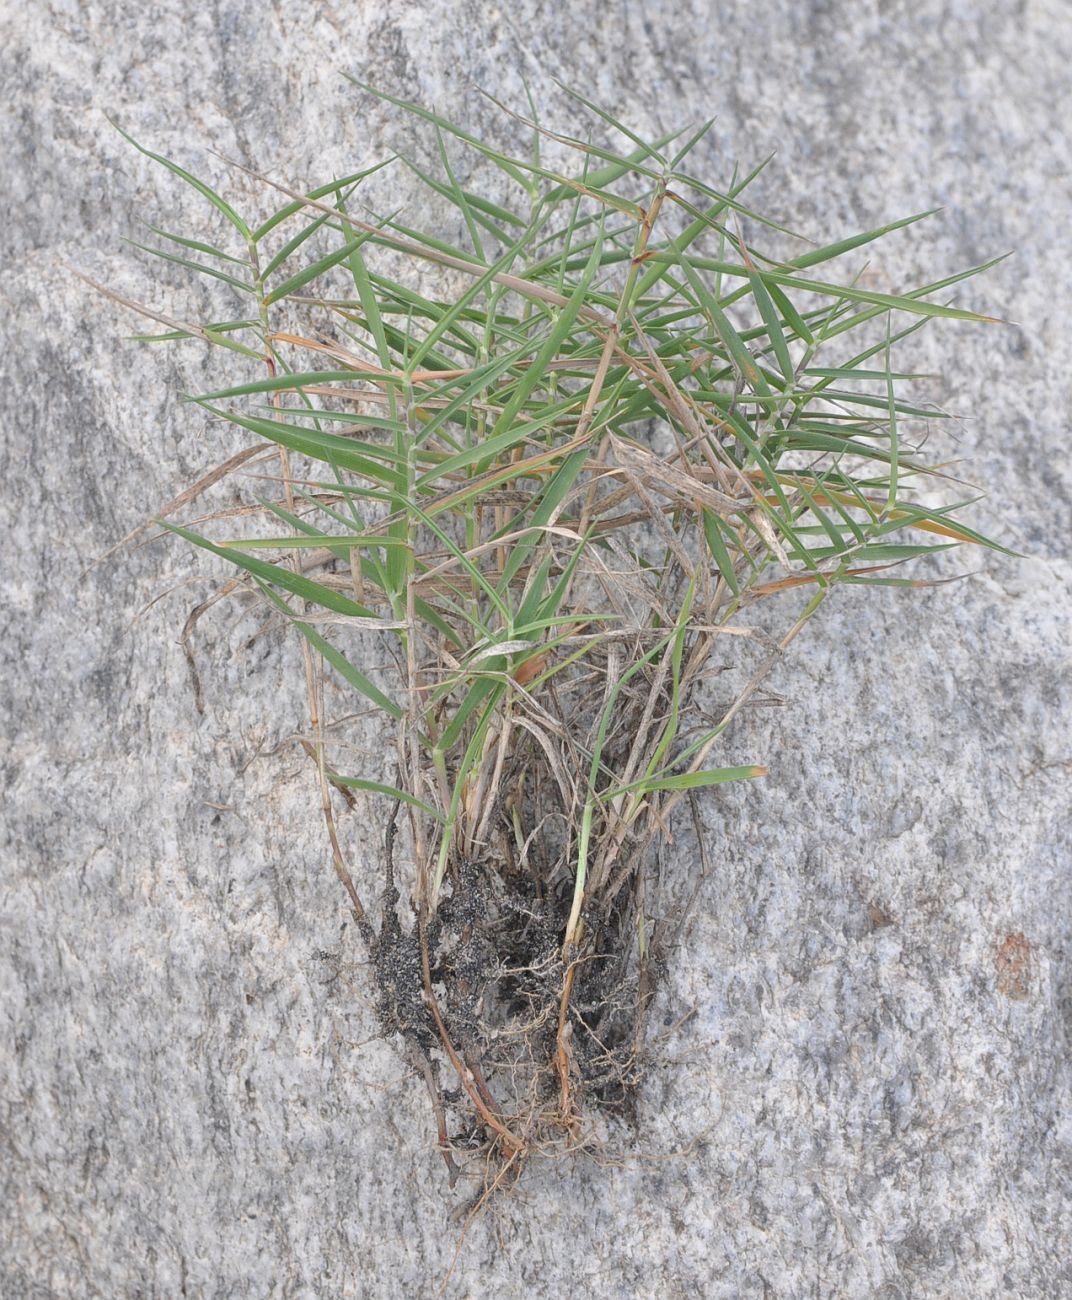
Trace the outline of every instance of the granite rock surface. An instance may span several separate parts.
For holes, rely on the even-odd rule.
[[[0,286],[3,803],[0,820],[0,1295],[7,1297],[238,1297],[527,1296],[1048,1300],[1072,1294],[1072,561],[1072,278],[1068,272],[1072,19],[1064,0],[768,0],[680,4],[331,2],[8,0],[0,7],[0,154],[6,198]],[[716,176],[777,151],[755,202],[808,233],[849,232],[940,204],[943,212],[877,250],[875,273],[893,289],[1016,249],[964,297],[1015,325],[939,326],[921,335],[911,362],[937,374],[928,396],[961,415],[948,448],[991,494],[973,516],[1028,559],[972,554],[935,571],[974,576],[922,592],[843,591],[817,618],[729,738],[725,761],[766,761],[771,777],[703,802],[709,873],[657,1005],[658,1058],[641,1098],[639,1133],[613,1133],[613,1160],[532,1168],[519,1192],[473,1223],[448,1280],[459,1234],[421,1089],[375,1028],[361,950],[330,869],[308,764],[289,738],[303,725],[297,645],[257,636],[257,611],[223,601],[198,628],[205,711],[198,713],[179,640],[183,619],[220,571],[182,549],[158,545],[101,555],[239,442],[177,399],[220,378],[219,359],[133,346],[129,321],[72,275],[72,266],[176,313],[192,291],[123,245],[141,220],[211,234],[212,211],[125,145],[106,117],[255,206],[256,186],[219,155],[306,185],[422,143],[411,125],[345,80],[344,72],[430,105],[481,132],[510,132],[474,87],[522,108],[525,77],[552,125],[572,125],[556,76],[651,134],[715,113],[707,163]],[[374,806],[346,830],[357,863],[375,861],[382,810]],[[672,870],[695,869],[700,849],[686,817],[667,856]],[[402,176],[396,203],[417,202]]]

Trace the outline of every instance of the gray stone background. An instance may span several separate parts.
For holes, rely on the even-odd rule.
[[[0,901],[0,1293],[5,1297],[304,1297],[420,1295],[628,1297],[1059,1297],[1072,1295],[1070,1040],[1072,484],[1072,283],[1068,268],[1072,14],[1064,0],[861,0],[475,4],[216,0],[4,0],[1,10],[2,403],[3,789]],[[360,951],[330,871],[309,767],[287,738],[303,724],[295,645],[277,635],[247,642],[260,617],[242,603],[217,605],[198,633],[206,711],[197,714],[178,640],[187,609],[211,590],[212,562],[163,544],[93,560],[239,442],[176,399],[222,376],[197,346],[164,353],[126,342],[132,323],[72,276],[71,265],[166,309],[180,310],[192,291],[122,244],[142,219],[212,233],[211,212],[123,144],[104,116],[255,206],[254,187],[211,149],[309,186],[412,142],[412,128],[341,78],[345,70],[432,105],[479,131],[505,131],[474,85],[522,109],[524,74],[552,125],[573,125],[554,74],[649,132],[717,113],[707,164],[716,179],[777,149],[755,201],[807,234],[844,233],[941,203],[943,213],[877,249],[874,283],[897,289],[1013,248],[1017,253],[959,297],[1018,323],[1004,328],[941,323],[920,335],[910,362],[943,374],[925,392],[960,415],[949,449],[991,494],[974,517],[1029,559],[959,554],[941,572],[976,571],[965,583],[915,593],[846,591],[824,609],[731,736],[726,760],[768,761],[771,777],[703,804],[711,875],[658,1006],[659,1059],[642,1097],[640,1135],[610,1134],[616,1155],[603,1165],[533,1166],[520,1190],[474,1224],[446,1283],[458,1236],[422,1090],[374,1031]],[[357,863],[374,860],[382,807],[346,826]],[[670,855],[679,871],[696,866],[697,848],[686,817]]]

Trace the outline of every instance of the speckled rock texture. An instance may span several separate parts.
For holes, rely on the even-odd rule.
[[[602,4],[188,0],[6,0],[2,7],[0,367],[3,803],[0,813],[0,1295],[6,1297],[390,1297],[702,1297],[706,1299],[1072,1297],[1072,667],[1068,646],[1072,599],[1072,287],[1067,256],[1072,17],[1065,0],[773,0]],[[422,1087],[376,1032],[362,952],[330,868],[309,765],[290,738],[304,718],[297,645],[278,635],[249,639],[261,617],[245,604],[217,604],[197,633],[206,707],[198,714],[178,637],[188,609],[212,589],[212,561],[162,544],[95,559],[239,442],[177,398],[222,377],[218,358],[127,343],[132,322],[72,276],[71,266],[174,312],[195,292],[124,246],[143,220],[211,234],[212,211],[125,145],[105,116],[254,205],[255,186],[218,153],[308,186],[418,142],[412,125],[344,80],[347,71],[506,140],[510,129],[473,87],[524,107],[523,75],[553,126],[574,124],[555,75],[651,133],[717,113],[705,164],[716,178],[777,150],[755,202],[808,234],[845,233],[939,204],[945,211],[875,250],[874,284],[898,289],[1014,248],[1017,252],[958,299],[1017,322],[1007,327],[939,323],[912,342],[911,365],[944,375],[925,394],[963,416],[942,448],[992,494],[973,517],[1029,559],[960,553],[934,572],[976,571],[966,582],[915,593],[845,590],[823,610],[734,729],[724,760],[768,762],[770,777],[702,802],[710,874],[656,1005],[656,1064],[641,1097],[639,1132],[611,1132],[608,1162],[531,1167],[523,1186],[473,1223],[448,1279],[459,1235]],[[345,828],[358,867],[375,865],[383,808],[376,804]],[[696,870],[699,850],[687,815],[667,856],[672,871]],[[395,171],[396,205],[413,191]]]

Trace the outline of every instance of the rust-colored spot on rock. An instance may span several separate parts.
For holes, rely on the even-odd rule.
[[[997,972],[997,990],[1011,1000],[1020,1001],[1026,1000],[1029,995],[1033,954],[1031,945],[1021,932],[1007,934],[997,950],[995,961]]]

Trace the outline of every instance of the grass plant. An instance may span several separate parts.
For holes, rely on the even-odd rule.
[[[718,766],[719,741],[793,640],[839,586],[925,586],[901,567],[956,544],[991,544],[965,524],[955,481],[921,454],[927,428],[942,413],[905,395],[916,376],[894,363],[901,341],[935,320],[987,321],[949,298],[979,267],[892,294],[858,274],[869,246],[929,213],[816,246],[752,209],[748,191],[762,167],[715,187],[690,164],[710,125],[650,142],[576,95],[580,135],[565,136],[513,115],[527,146],[511,156],[415,104],[390,102],[423,121],[439,153],[439,172],[402,160],[436,196],[444,228],[428,232],[361,206],[362,185],[375,167],[303,192],[263,182],[280,206],[257,224],[176,163],[151,155],[215,206],[229,234],[220,246],[157,228],[155,254],[222,285],[236,303],[232,316],[193,324],[127,302],[164,327],[143,339],[207,344],[236,354],[249,379],[192,398],[203,410],[248,432],[251,446],[184,492],[162,514],[166,530],[236,566],[226,592],[253,592],[302,639],[310,719],[306,748],[316,775],[334,865],[367,948],[380,1021],[426,1084],[451,1181],[463,1163],[480,1170],[488,1188],[512,1180],[531,1156],[579,1150],[596,1141],[600,1109],[629,1108],[648,1050],[644,1021],[682,904],[657,879],[655,850],[681,805],[719,784],[764,776],[764,766]],[[381,767],[355,771],[330,743],[322,708],[329,676],[391,741]],[[247,511],[184,527],[174,518],[223,475],[237,474],[269,450],[279,459]],[[354,869],[346,849],[346,819],[357,800],[383,812],[383,861]],[[700,712],[697,694],[714,670],[749,662],[747,680],[715,717]],[[750,614],[759,602],[775,603],[782,631],[772,638]],[[485,190],[457,180],[459,150],[478,160]],[[368,666],[368,633],[383,641],[380,668]],[[440,297],[426,291],[430,270],[455,287]]]

